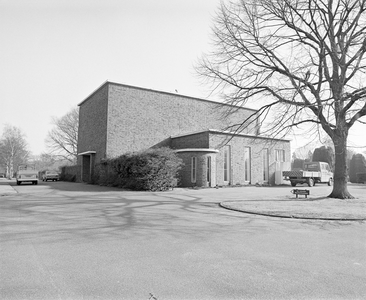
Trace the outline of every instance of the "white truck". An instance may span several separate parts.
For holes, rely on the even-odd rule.
[[[34,165],[28,164],[22,164],[24,165],[19,165],[16,176],[16,181],[17,185],[19,185],[24,182],[31,182],[31,183],[36,185],[38,184],[39,172],[36,170]]]
[[[296,186],[298,184],[307,183],[310,188],[316,184],[314,183],[327,183],[330,187],[333,182],[333,174],[327,162],[305,162],[302,170],[283,171],[283,175],[285,179],[290,181],[292,186]]]

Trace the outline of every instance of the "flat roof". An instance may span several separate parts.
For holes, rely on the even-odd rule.
[[[114,85],[129,88],[146,91],[162,94],[169,95],[171,95],[184,98],[193,99],[200,101],[203,101],[220,105],[239,108],[242,109],[253,111],[257,111],[256,109],[248,108],[246,107],[233,105],[212,100],[205,99],[194,97],[184,95],[177,93],[168,92],[156,90],[140,87],[124,84],[114,82],[110,81],[106,81],[101,85],[88,96],[81,102],[77,105],[79,106],[83,104],[85,102],[99,90],[106,85]]]
[[[96,154],[96,151],[87,151],[85,152],[79,153],[76,155],[80,156],[94,154]]]
[[[204,130],[199,131],[195,132],[192,132],[175,136],[171,136],[172,139],[187,136],[204,133],[206,132],[216,134],[221,134],[239,136],[253,138],[263,139],[270,140],[281,141],[285,141],[289,142],[292,140],[288,139],[284,139],[268,137],[260,136],[261,135],[247,134],[239,133],[228,131],[213,129],[206,129]]]
[[[185,152],[198,152],[213,153],[217,153],[220,151],[216,149],[206,148],[182,148],[180,149],[174,149],[174,152],[178,153]]]

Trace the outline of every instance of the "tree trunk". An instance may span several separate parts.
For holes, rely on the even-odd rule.
[[[333,140],[335,148],[335,161],[334,178],[333,191],[328,197],[332,198],[345,199],[351,199],[355,198],[349,193],[347,186],[348,171],[346,162],[347,158],[347,138],[348,134],[344,131],[339,135],[334,135],[332,140]]]

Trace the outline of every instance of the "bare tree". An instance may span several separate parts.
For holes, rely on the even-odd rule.
[[[366,22],[365,18],[366,0],[239,0],[222,2],[215,21],[214,32],[214,50],[202,58],[197,69],[200,74],[215,86],[216,91],[222,91],[226,103],[241,105],[260,103],[259,111],[241,124],[241,129],[256,118],[260,118],[270,124],[261,132],[273,135],[284,136],[297,127],[308,125],[318,133],[325,132],[333,141],[335,152],[335,173],[333,190],[329,197],[340,198],[353,198],[347,190],[347,166],[346,161],[348,132],[353,125],[366,115],[365,59],[366,43]]]
[[[76,162],[77,154],[78,125],[79,121],[79,112],[78,108],[74,108],[65,115],[59,119],[55,118],[53,120],[54,127],[48,134],[46,139],[46,143],[51,154],[67,160],[74,163]]]
[[[27,149],[27,143],[25,139],[24,135],[19,128],[10,125],[6,125],[0,142],[0,163],[5,166],[8,178],[12,177],[19,164],[26,163],[29,157],[29,152]]]
[[[314,149],[314,146],[312,145],[305,145],[305,146],[295,149],[295,151],[293,153],[293,158],[301,159],[305,160],[309,160],[310,161],[312,157]]]

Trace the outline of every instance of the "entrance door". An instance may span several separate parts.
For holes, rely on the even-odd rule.
[[[91,156],[89,155],[83,155],[82,158],[82,181],[85,182],[90,182],[91,178]]]

